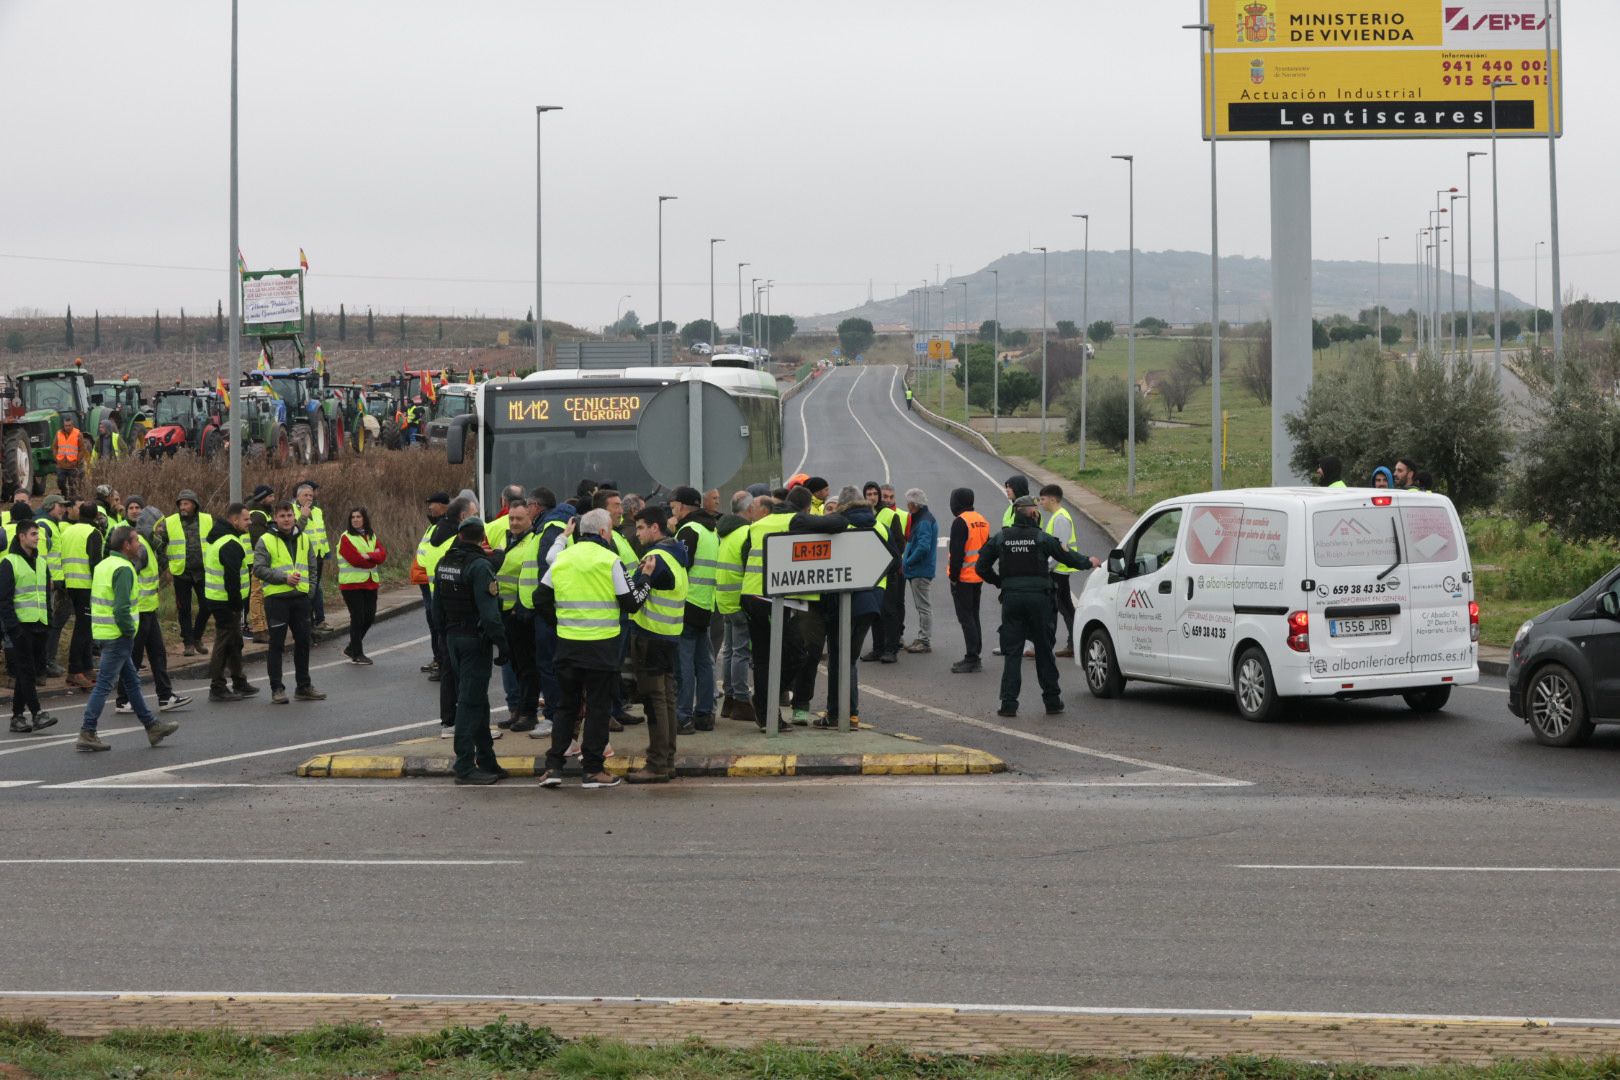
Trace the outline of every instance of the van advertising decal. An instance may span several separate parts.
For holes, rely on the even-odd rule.
[[[1288,518],[1285,512],[1235,507],[1196,506],[1192,509],[1189,531],[1188,557],[1190,562],[1199,565],[1241,565],[1282,566],[1286,547]]]
[[[1311,662],[1312,675],[1319,677],[1359,674],[1396,674],[1410,671],[1415,667],[1469,666],[1474,662],[1473,648],[1442,650],[1423,652],[1415,650],[1397,654],[1352,655],[1329,658],[1317,656]]]
[[[1387,566],[1397,561],[1398,545],[1393,513],[1390,508],[1376,507],[1318,511],[1313,516],[1313,556],[1318,566]]]

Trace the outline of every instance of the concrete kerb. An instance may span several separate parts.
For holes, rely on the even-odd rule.
[[[1025,458],[1003,455],[980,433],[937,415],[921,405],[920,400],[914,400],[913,407],[930,424],[973,443],[976,447],[996,458],[1009,468],[1027,476],[1035,488],[1047,484],[1057,484],[1073,495],[1063,500],[1070,509],[1080,514],[1117,543],[1141,516],[1106,500],[1073,480],[1045,469]],[[1481,674],[1503,677],[1507,674],[1509,650],[1493,646],[1481,646],[1478,666]]]

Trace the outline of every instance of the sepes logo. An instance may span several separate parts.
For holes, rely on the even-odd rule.
[[[1478,6],[1458,5],[1444,7],[1444,21],[1446,30],[1452,32],[1482,32],[1542,31],[1546,28],[1547,18],[1545,13],[1527,11],[1520,13],[1480,10]]]
[[[1239,0],[1237,7],[1237,34],[1240,41],[1252,44],[1273,43],[1276,39],[1276,16],[1272,10],[1273,5],[1265,0]]]
[[[1130,592],[1127,597],[1124,606],[1128,608],[1145,609],[1152,609],[1154,605],[1149,594],[1146,590],[1138,589]]]

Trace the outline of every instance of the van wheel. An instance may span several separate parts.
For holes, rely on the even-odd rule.
[[[1451,692],[1452,686],[1438,686],[1403,693],[1403,698],[1409,708],[1418,713],[1430,713],[1439,711],[1447,705]]]
[[[1579,684],[1574,675],[1563,665],[1549,664],[1538,671],[1525,693],[1525,705],[1528,722],[1537,741],[1545,745],[1560,747],[1575,747],[1587,743],[1595,727],[1589,716]]]
[[[1111,698],[1119,696],[1123,690],[1125,681],[1119,669],[1110,637],[1105,630],[1098,628],[1087,635],[1083,648],[1085,678],[1089,689],[1097,698]]]
[[[1282,712],[1269,662],[1261,648],[1252,645],[1241,654],[1235,667],[1235,697],[1240,713],[1245,719],[1256,722],[1267,722],[1278,718]]]

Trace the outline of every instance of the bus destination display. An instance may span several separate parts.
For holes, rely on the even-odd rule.
[[[644,407],[656,395],[656,390],[629,391],[619,388],[612,390],[575,390],[544,392],[523,392],[502,394],[489,412],[497,424],[504,428],[576,428],[600,426],[634,426]]]

